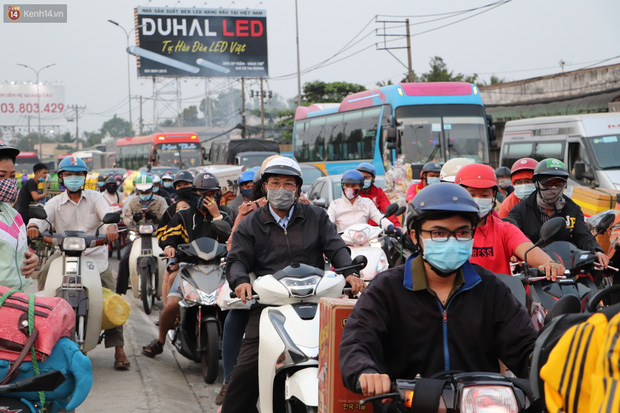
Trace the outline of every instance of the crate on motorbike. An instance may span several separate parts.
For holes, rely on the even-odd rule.
[[[340,343],[344,327],[356,300],[337,298],[320,298],[320,328],[319,351],[319,392],[318,413],[337,413],[355,411],[372,412],[372,405],[361,406],[359,402],[364,396],[352,392],[344,387],[341,374],[338,357]]]
[[[620,194],[619,190],[604,189],[584,187],[575,187],[573,190],[572,200],[580,206],[585,216],[588,217],[609,209],[614,209],[618,201],[618,197]]]

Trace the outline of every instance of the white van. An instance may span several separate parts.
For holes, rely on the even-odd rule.
[[[620,113],[602,113],[598,114],[571,115],[533,118],[506,122],[500,157],[500,165],[511,167],[516,160],[525,157],[530,157],[539,161],[550,157],[562,160],[566,165],[570,174],[567,195],[571,195],[573,186],[589,186],[596,185],[601,188],[620,190]]]

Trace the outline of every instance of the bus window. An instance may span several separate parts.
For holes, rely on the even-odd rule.
[[[504,145],[504,151],[502,159],[502,165],[510,167],[518,160],[525,157],[531,157],[533,153],[533,143],[529,142],[530,143],[512,143]]]
[[[550,142],[548,143],[538,143],[536,146],[536,150],[532,157],[539,161],[546,158],[555,158],[564,161],[564,146],[562,142]]]

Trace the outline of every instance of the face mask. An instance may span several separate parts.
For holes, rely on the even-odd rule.
[[[515,188],[514,192],[516,197],[520,199],[524,199],[530,197],[531,193],[535,191],[535,186],[532,182],[532,184],[525,184],[517,185],[513,188]]]
[[[478,206],[480,210],[478,214],[481,219],[487,216],[491,210],[492,208],[493,202],[493,198],[483,198],[473,197],[474,200]]]
[[[439,177],[427,177],[427,185],[430,185],[441,182]]]
[[[139,194],[140,201],[145,202],[149,201],[152,197],[152,194],[149,194],[145,195]]]
[[[557,201],[559,201],[562,197],[564,189],[564,185],[560,187],[554,187],[546,189],[538,189],[538,193],[537,198],[538,205],[545,209],[554,209]]]
[[[98,188],[102,188],[104,186],[104,182],[97,182],[97,186]]]
[[[468,241],[458,241],[451,236],[447,241],[443,242],[434,241],[430,238],[426,239],[421,239],[424,248],[423,257],[429,264],[443,273],[438,275],[444,277],[449,275],[459,268],[471,257],[473,248],[473,239]]]
[[[153,188],[153,193],[158,193],[160,188],[155,186]]]
[[[252,188],[248,188],[246,189],[241,189],[241,193],[244,198],[249,199],[251,198],[253,193],[253,189]]]
[[[163,186],[166,188],[173,188],[173,183],[169,181],[167,181],[163,183]]]
[[[112,194],[116,193],[117,189],[117,186],[113,185],[108,185],[106,188],[107,192],[111,194]]]
[[[46,178],[40,177],[39,180],[39,182],[45,182],[46,180]]]
[[[0,202],[5,202],[10,203],[14,202],[16,197],[17,189],[16,179],[2,179],[0,182]]]
[[[351,200],[355,198],[359,195],[360,190],[359,189],[349,188],[345,188],[344,192],[347,199]]]
[[[370,188],[372,185],[372,180],[364,180],[363,189],[370,189]]]
[[[63,185],[71,192],[78,192],[85,182],[85,177],[83,176],[65,176],[67,177],[63,177]]]
[[[512,183],[511,180],[512,179],[501,179],[499,180],[498,181],[498,186],[503,189],[506,189],[510,187]]]
[[[181,188],[176,191],[177,195],[178,198],[183,200],[188,201],[191,199],[192,195],[192,188],[190,187],[184,187],[182,188]]]
[[[296,190],[288,190],[281,188],[283,189],[268,190],[267,195],[267,199],[273,208],[279,210],[283,211],[287,211],[294,204],[295,200]]]

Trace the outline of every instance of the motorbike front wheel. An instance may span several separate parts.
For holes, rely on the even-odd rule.
[[[199,339],[202,369],[204,381],[209,384],[214,383],[217,377],[219,368],[219,360],[220,342],[219,329],[216,321],[211,320],[204,323],[200,326]]]
[[[153,280],[152,272],[149,268],[145,268],[140,275],[141,289],[141,299],[143,304],[144,310],[147,315],[151,314],[155,298],[155,286]]]

